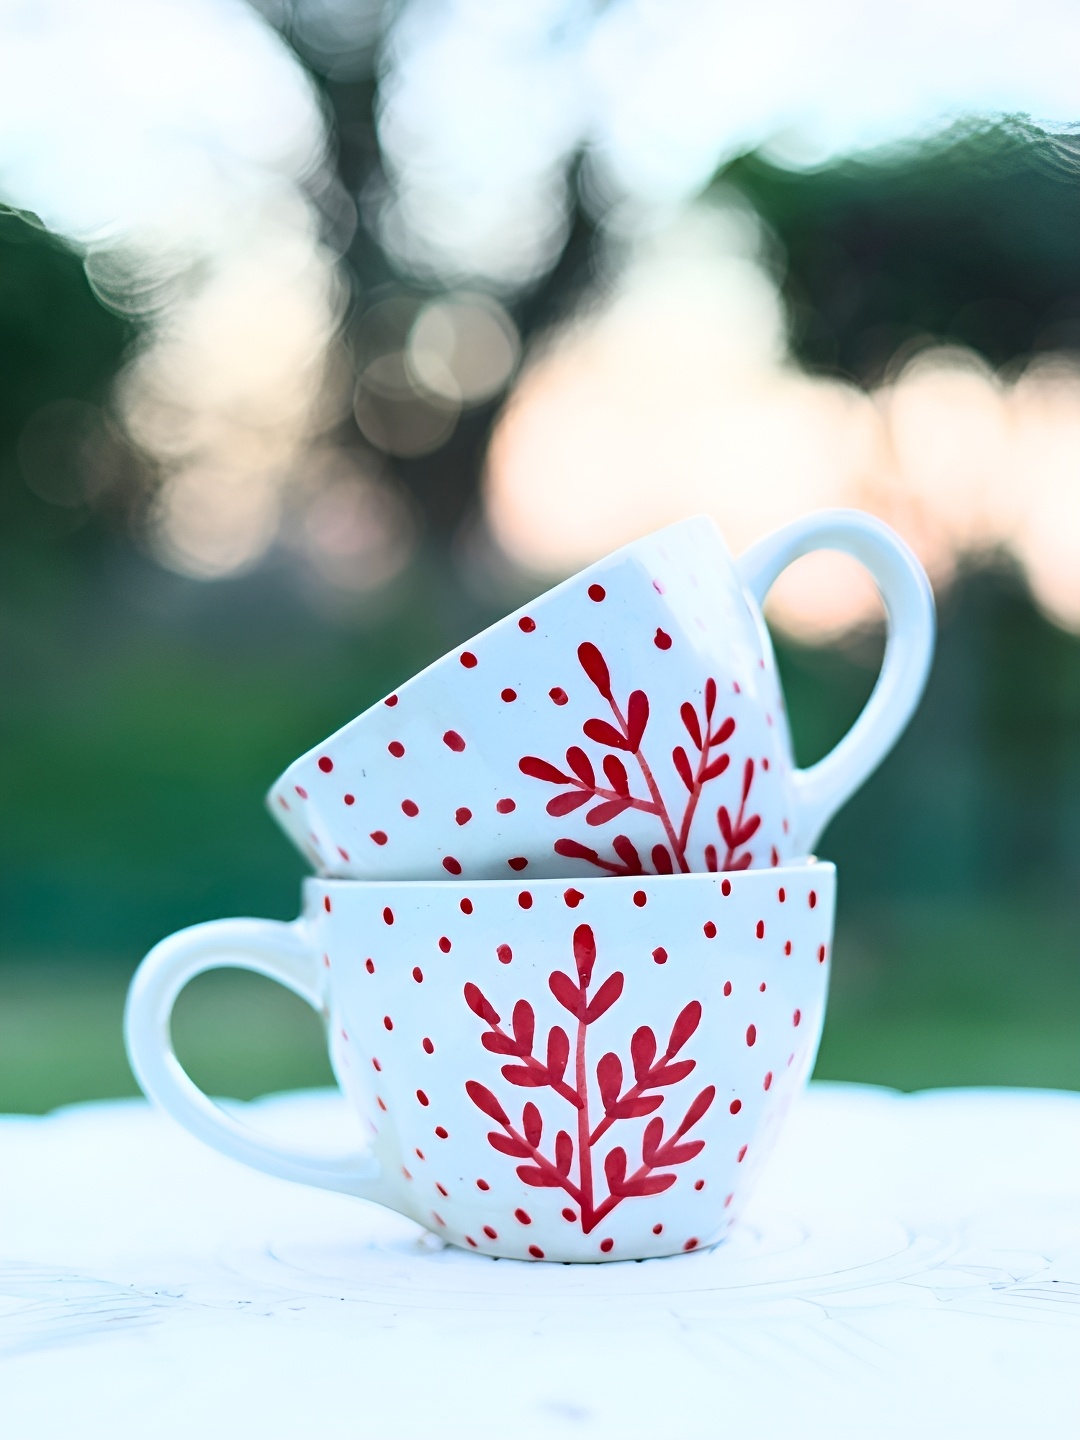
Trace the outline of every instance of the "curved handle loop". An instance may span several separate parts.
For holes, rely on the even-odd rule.
[[[735,563],[743,584],[760,606],[773,583],[787,566],[813,550],[839,550],[862,562],[874,580],[886,610],[888,630],[883,664],[872,694],[852,728],[828,755],[810,768],[793,772],[796,801],[793,838],[796,854],[810,854],[825,825],[884,758],[905,728],[923,693],[933,654],[935,634],[934,602],[928,578],[914,553],[890,527],[873,517],[857,510],[831,509],[801,518],[750,547]]]
[[[203,972],[221,967],[247,969],[281,983],[321,1013],[323,1009],[319,967],[304,938],[303,924],[251,919],[231,919],[201,924],[185,929],[160,942],[145,956],[130,985],[125,1012],[125,1038],[131,1067],[144,1093],[193,1134],[223,1154],[277,1177],[384,1202],[378,1164],[372,1155],[350,1154],[337,1157],[314,1154],[265,1138],[214,1104],[191,1080],[176,1058],[169,1029],[176,998],[191,979]]]

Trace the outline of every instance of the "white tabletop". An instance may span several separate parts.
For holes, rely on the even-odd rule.
[[[713,1252],[645,1263],[572,1267],[497,1261],[447,1248],[409,1222],[367,1204],[261,1177],[207,1151],[142,1102],[110,1102],[0,1121],[0,1428],[12,1440],[286,1436],[429,1437],[620,1437],[855,1437],[1080,1434],[1080,1095],[1029,1091],[947,1091],[908,1097],[865,1087],[816,1085],[792,1114],[775,1158],[731,1240]],[[335,1144],[350,1121],[335,1093],[309,1092],[259,1102],[257,1123]]]

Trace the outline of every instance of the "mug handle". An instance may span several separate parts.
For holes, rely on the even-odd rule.
[[[800,518],[751,546],[735,562],[741,581],[760,606],[781,571],[800,557],[821,549],[841,551],[861,562],[873,577],[888,616],[886,648],[881,670],[870,698],[853,726],[831,752],[811,767],[793,772],[796,807],[792,832],[795,854],[810,854],[825,825],[884,758],[906,726],[921,697],[930,668],[935,638],[935,612],[932,592],[926,573],[911,549],[888,525],[858,510],[829,509]]]
[[[263,1137],[211,1101],[191,1080],[174,1054],[170,1030],[172,1010],[181,991],[196,975],[218,968],[242,968],[272,979],[294,992],[320,1014],[325,1013],[320,967],[306,941],[303,920],[290,923],[238,918],[194,925],[163,940],[146,955],[134,977],[128,993],[124,1022],[126,1046],[132,1069],[144,1093],[191,1133],[221,1153],[274,1176],[389,1204],[378,1162],[372,1154],[319,1155]]]

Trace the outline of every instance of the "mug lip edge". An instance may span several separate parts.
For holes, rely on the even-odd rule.
[[[727,542],[712,516],[703,510],[640,536],[609,552],[546,589],[533,599],[522,604],[445,651],[388,693],[401,697],[432,672],[451,663],[458,653],[498,631],[510,628],[533,610],[546,605],[572,586],[615,562],[624,562],[641,545],[678,530],[705,527],[712,531],[734,564]],[[387,697],[382,696],[294,759],[273,781],[265,797],[267,805],[272,805],[275,792],[301,768],[317,761],[320,752],[349,733],[361,727],[366,718],[384,704]]]

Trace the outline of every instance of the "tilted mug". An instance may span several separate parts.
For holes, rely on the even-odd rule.
[[[271,811],[320,873],[360,879],[547,877],[725,871],[774,865],[809,854],[827,821],[879,763],[907,724],[924,688],[933,649],[935,612],[928,580],[913,553],[886,525],[860,512],[838,510],[809,515],[762,540],[733,563],[712,520],[695,516],[628,545],[530,603],[438,661],[292,764],[267,796]],[[793,561],[818,548],[845,551],[866,565],[881,592],[889,626],[885,657],[874,691],[854,726],[829,755],[808,769],[796,769],[775,660],[759,605],[777,576]]]
[[[303,916],[293,924],[247,919],[216,921],[179,932],[152,949],[132,981],[126,1016],[127,1053],[143,1091],[191,1132],[223,1153],[276,1176],[362,1197],[401,1212],[457,1246],[492,1256],[555,1261],[615,1261],[685,1253],[718,1241],[732,1223],[813,1065],[824,1014],[834,909],[835,867],[813,862],[773,870],[556,882],[305,882]],[[337,1158],[313,1155],[263,1137],[210,1101],[183,1071],[172,1049],[168,1023],[177,994],[195,975],[224,965],[254,970],[287,986],[324,1016],[334,1074],[370,1135],[369,1149]]]

